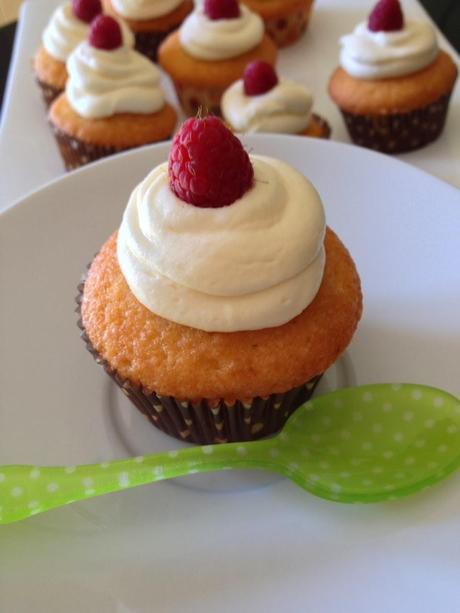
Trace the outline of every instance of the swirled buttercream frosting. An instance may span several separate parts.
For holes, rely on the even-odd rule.
[[[286,163],[271,158],[253,155],[251,159],[254,169],[254,186],[230,206],[218,208],[199,208],[182,201],[170,190],[167,163],[155,168],[133,191],[124,214],[118,236],[117,251],[120,268],[133,294],[149,311],[174,322],[207,331],[231,332],[258,329],[282,325],[301,313],[313,300],[321,284],[325,262],[324,240],[325,230],[324,210],[318,193],[305,177]]]

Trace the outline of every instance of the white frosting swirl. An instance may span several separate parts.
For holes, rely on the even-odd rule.
[[[43,33],[42,40],[44,46],[47,52],[54,58],[65,62],[72,51],[79,44],[87,37],[89,30],[89,24],[85,23],[74,16],[70,2],[57,7]]]
[[[136,20],[144,20],[153,19],[170,13],[180,6],[184,0],[112,0],[112,5],[118,14],[126,18]]]
[[[303,132],[309,124],[313,102],[312,93],[305,87],[292,81],[281,81],[273,88],[264,94],[251,96],[245,94],[243,80],[238,80],[227,89],[222,98],[221,105],[223,116],[233,129],[239,132],[266,132],[296,134]]]
[[[208,60],[221,60],[236,57],[254,48],[262,41],[264,33],[264,25],[262,19],[257,15],[253,13],[244,5],[240,5],[240,14],[238,18],[214,20],[209,19],[206,15],[202,6],[198,4],[192,13],[186,18],[181,27],[179,33],[181,44],[190,55],[199,59]]]
[[[369,30],[366,23],[360,23],[352,33],[341,38],[341,45],[340,64],[344,70],[352,76],[361,79],[379,79],[402,76],[416,72],[433,62],[438,53],[438,46],[434,29],[428,22],[406,21],[402,30],[386,32],[382,31],[374,32]]]
[[[65,62],[76,47],[87,38],[91,25],[78,19],[73,13],[71,3],[66,3],[57,7],[43,33],[42,40],[44,47],[49,54],[56,59]],[[127,26],[119,20],[122,33],[124,44],[133,47],[134,45],[134,36]]]
[[[66,87],[66,94],[72,108],[82,117],[93,119],[112,116],[117,113],[153,113],[164,107],[165,99],[160,84],[160,73],[154,64],[144,56],[125,46],[108,51],[95,48],[85,41],[78,46],[68,59],[67,66],[69,77]]]
[[[282,325],[303,311],[314,298],[321,283],[325,261],[324,241],[325,219],[321,201],[315,189],[305,177],[288,165],[275,159],[259,156],[251,156],[255,174],[254,186],[232,205],[220,208],[199,208],[183,202],[170,190],[167,163],[158,166],[134,190],[126,208],[118,236],[118,259],[123,275],[136,298],[152,312],[174,322],[207,331],[235,332]]]

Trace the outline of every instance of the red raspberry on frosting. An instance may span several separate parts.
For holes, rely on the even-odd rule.
[[[404,18],[399,0],[380,0],[376,5],[369,16],[368,23],[368,29],[373,32],[384,31],[396,31],[401,30],[404,26]]]
[[[238,18],[240,15],[240,9],[237,0],[205,0],[203,8],[205,13],[209,19],[214,20]]]
[[[72,11],[75,16],[80,20],[84,22],[89,23],[98,15],[102,13],[102,9],[101,0],[72,0]]]
[[[178,198],[190,204],[200,207],[223,207],[231,204],[241,197],[252,187],[254,171],[248,155],[237,137],[217,117],[210,116],[203,118],[190,118],[184,123],[174,139],[169,156],[168,167],[170,186]]]
[[[122,34],[120,26],[114,18],[106,15],[100,15],[92,22],[89,35],[89,42],[93,47],[104,50],[112,50],[122,46]]]
[[[257,60],[247,65],[244,72],[243,77],[244,88],[245,94],[249,96],[258,95],[268,92],[278,84],[278,77],[273,67],[266,62]]]

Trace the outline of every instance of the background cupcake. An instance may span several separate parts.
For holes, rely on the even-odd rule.
[[[219,115],[222,94],[229,85],[241,77],[247,64],[256,59],[261,59],[271,64],[275,64],[277,53],[276,46],[264,31],[263,23],[260,17],[251,12],[244,5],[240,6],[236,0],[205,0],[204,4],[198,4],[192,14],[185,20],[180,29],[165,40],[159,50],[159,62],[163,69],[171,76],[184,112],[189,115],[195,115],[200,107]]]
[[[59,6],[54,12],[43,34],[42,45],[38,50],[34,59],[34,70],[47,107],[58,95],[64,91],[67,78],[66,62],[69,56],[76,46],[86,39],[89,33],[90,23],[96,16],[102,12],[101,0],[72,0]],[[134,42],[134,38],[127,27],[121,24],[125,44],[132,46]]]
[[[274,41],[278,47],[284,47],[294,43],[302,36],[307,27],[313,3],[313,0],[243,0],[244,3],[254,12],[260,15],[264,21],[265,27],[267,32]]]
[[[321,374],[337,359],[350,341],[361,314],[361,293],[358,275],[349,254],[334,233],[326,228],[322,203],[312,184],[293,168],[273,158],[247,155],[238,139],[215,116],[188,120],[174,139],[168,163],[159,165],[132,191],[119,232],[112,235],[95,258],[80,289],[81,325],[88,348],[133,402],[159,428],[182,440],[207,443],[255,439],[278,431],[291,413],[311,394]]]
[[[158,48],[162,41],[172,32],[177,29],[185,18],[193,9],[193,0],[103,0],[108,13],[123,18],[134,33],[136,49],[141,53],[149,57],[152,61],[156,61]]]
[[[54,101],[49,112],[49,119],[66,166],[68,170],[117,152],[170,138],[175,128],[177,117],[175,110],[166,102],[160,86],[160,73],[150,60],[123,44],[120,27],[116,20],[108,16],[99,16],[92,23],[88,41],[81,43],[70,56],[67,65],[69,76],[65,92]]]
[[[459,71],[449,55],[438,48],[434,28],[427,22],[405,20],[398,0],[380,0],[372,12],[367,23],[358,24],[353,33],[341,39],[342,48],[339,66],[330,79],[329,88],[330,96],[340,108],[351,138],[357,144],[388,153],[404,152],[419,148],[435,140],[441,133],[445,123],[449,100]]]
[[[242,79],[237,81],[228,88],[223,96],[221,104],[223,117],[229,126],[236,132],[265,132],[280,133],[328,138],[330,134],[330,129],[326,121],[319,116],[312,113],[313,99],[312,93],[305,87],[293,81],[285,80],[279,80],[274,68],[265,62],[255,61],[247,66]]]

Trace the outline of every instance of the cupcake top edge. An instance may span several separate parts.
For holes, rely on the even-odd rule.
[[[217,19],[211,19],[205,12],[205,8],[203,4],[198,3],[191,14],[185,19],[179,30],[179,36],[182,47],[191,56],[201,60],[216,61],[237,57],[256,47],[262,41],[264,34],[264,25],[262,19],[256,14],[252,12],[244,5],[239,5],[240,13],[237,17]]]
[[[118,236],[117,251],[120,268],[133,294],[150,311],[171,321],[210,332],[232,332],[278,326],[288,322],[305,309],[315,297],[321,283],[325,264],[324,237],[326,228],[324,211],[320,197],[310,182],[299,172],[284,162],[263,156],[249,155],[253,176],[241,197],[224,206],[194,206],[178,197],[170,185],[171,163],[172,155],[169,164],[160,164],[133,191],[124,214]],[[222,168],[228,166],[228,151],[236,146],[227,136],[227,153],[220,146],[226,161],[215,168],[220,185],[243,173],[245,169],[233,168],[226,175]],[[219,153],[216,147],[191,170],[192,180],[199,180],[200,167],[210,164]],[[194,164],[184,149],[173,160],[183,160],[185,170]],[[189,140],[189,151],[193,152],[206,136],[197,137],[195,143],[192,136]],[[238,166],[242,157],[234,157],[234,166]],[[179,173],[180,181],[185,184],[188,179]],[[228,131],[233,140],[240,141]]]
[[[307,87],[293,81],[278,78],[273,68],[263,62],[253,62],[247,66],[242,79],[235,82],[225,91],[221,103],[222,112],[225,119],[232,128],[239,132],[264,132],[298,134],[305,131],[310,121],[313,102],[313,95]]]
[[[400,5],[398,0],[381,0],[374,8],[369,17],[368,21],[359,23],[351,33],[341,38],[340,66],[349,74],[358,79],[381,79],[404,76],[415,73],[429,65],[435,60],[439,52],[435,29],[428,21],[420,21],[404,18]]]
[[[155,113],[165,106],[165,97],[160,84],[160,73],[156,66],[145,57],[131,48],[120,38],[121,44],[116,46],[108,39],[105,43],[107,48],[95,46],[94,33],[97,24],[95,19],[91,27],[89,39],[79,44],[71,54],[67,62],[67,69],[69,76],[66,86],[66,93],[70,106],[82,117],[89,119],[98,119],[112,116],[118,113]],[[109,17],[105,16],[100,19],[112,20],[112,26],[118,22]],[[104,45],[104,35],[100,42]]]

